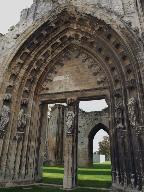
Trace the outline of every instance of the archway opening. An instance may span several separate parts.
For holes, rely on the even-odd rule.
[[[56,103],[48,104],[48,108],[47,119],[48,121],[46,134],[45,149],[44,153],[45,153],[44,157],[43,166],[43,182],[45,183],[62,185],[63,181],[64,169],[63,170],[64,160],[64,120],[65,110],[67,106],[66,103],[61,103],[60,102]]]
[[[106,158],[106,154],[102,153],[101,154],[100,148],[100,144],[103,140],[104,143],[104,138],[107,137],[109,141],[109,132],[108,128],[104,125],[100,123],[98,124],[93,128],[92,129],[89,134],[88,136],[88,140],[89,144],[88,142],[89,159],[89,166],[92,167],[95,163],[99,163],[106,162],[106,159],[109,159],[110,161],[110,158]],[[109,144],[107,152],[108,152],[108,150],[110,155],[110,146]],[[104,147],[106,146],[101,146]]]
[[[103,157],[104,159],[103,163],[99,162],[94,162],[94,152],[99,149],[99,144],[103,139],[107,135],[109,139],[109,112],[108,105],[105,99],[100,99],[102,100],[82,101],[81,100],[79,107],[80,107],[79,120],[79,125],[78,146],[79,144],[78,151],[79,174],[78,176],[79,182],[78,182],[80,186],[99,187],[106,187],[106,188],[111,186],[111,165],[110,161],[106,163],[105,156],[106,155],[100,154],[98,158]],[[109,152],[110,154],[110,147],[108,147]],[[96,143],[95,141],[96,138]]]
[[[101,129],[102,129],[107,132],[108,132],[108,128],[109,124],[108,119],[109,114],[108,105],[105,99],[102,99],[98,100],[93,100],[85,101],[81,101],[79,105],[80,111],[82,110],[82,111],[79,116],[79,144],[80,146],[83,140],[83,136],[89,140],[87,142],[83,142],[83,144],[86,143],[82,149],[83,150],[79,149],[79,153],[82,154],[85,152],[87,156],[87,162],[82,164],[82,161],[83,157],[81,158],[79,164],[86,166],[90,166],[90,168],[93,164],[93,150],[96,151],[96,147],[94,146],[93,148],[93,144],[94,138],[97,132]],[[82,132],[85,132],[85,135],[82,135],[81,131]],[[105,136],[102,131],[102,137]],[[83,148],[87,148],[86,149],[84,152]],[[100,140],[98,139],[97,141],[99,142]],[[107,123],[106,124],[106,125],[103,124]],[[80,157],[82,156],[80,155],[79,155]]]
[[[91,141],[93,141],[94,137],[99,128],[105,129],[104,125],[99,123],[96,127],[96,129],[93,128],[89,134],[89,130],[93,127],[93,124],[96,124],[96,121],[100,121],[100,119],[104,119],[105,115],[107,119],[108,113],[108,106],[104,98],[103,100],[82,101],[79,103],[78,128],[78,162],[79,166],[84,168],[79,168],[78,173],[79,182],[77,183],[81,186],[96,187],[108,187],[109,183],[107,181],[100,184],[99,177],[96,173],[98,171],[89,166],[89,151],[92,151],[93,155],[93,149],[95,150],[95,147],[93,148],[93,142],[88,142],[92,144],[91,146],[83,140],[89,138],[93,138]],[[64,140],[66,132],[65,121],[65,115],[67,108],[66,103],[54,103],[48,105],[48,125],[46,135],[45,155],[43,171],[43,182],[51,184],[58,184],[62,185],[64,173],[64,149],[65,145]],[[110,170],[106,173],[110,175]],[[101,173],[100,180],[103,176]],[[94,184],[92,179],[94,178]],[[104,120],[108,123],[106,119]],[[87,126],[83,126],[87,124]],[[104,136],[103,134],[102,132],[102,136]],[[93,173],[90,172],[93,171]],[[87,180],[84,179],[87,178]]]
[[[110,162],[111,161],[110,152],[110,141],[109,134],[105,131],[102,129],[98,131],[94,137],[93,142],[93,164],[98,163]]]

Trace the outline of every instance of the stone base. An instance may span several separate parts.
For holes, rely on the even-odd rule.
[[[75,188],[77,186],[73,186],[72,180],[73,182],[73,177],[69,177],[71,176],[67,177],[67,175],[65,178],[64,176],[63,183],[63,189],[67,190],[71,190]]]
[[[136,189],[132,189],[128,187],[124,187],[118,184],[112,184],[112,191],[115,192],[140,192],[140,191]]]
[[[7,181],[3,182],[5,181],[0,181],[0,188],[6,188],[15,187],[24,186],[33,185],[37,182],[35,181],[25,180],[21,180],[19,181]]]

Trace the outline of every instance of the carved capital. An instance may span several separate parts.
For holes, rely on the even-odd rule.
[[[78,103],[78,101],[77,97],[70,97],[72,98],[67,98],[67,105],[70,106],[74,105]]]

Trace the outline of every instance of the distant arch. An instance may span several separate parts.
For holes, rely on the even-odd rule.
[[[91,130],[88,136],[88,150],[89,164],[90,167],[93,166],[93,140],[95,136],[98,132],[98,131],[103,130],[109,135],[110,135],[109,130],[109,128],[103,124],[101,123],[99,123],[95,125]]]

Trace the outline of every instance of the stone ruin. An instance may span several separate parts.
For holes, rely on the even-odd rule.
[[[94,137],[98,131],[102,129],[108,133],[109,135],[109,115],[107,107],[106,109],[102,110],[103,111],[86,112],[80,109],[79,108],[78,119],[78,165],[81,167],[92,167],[93,165],[93,141]],[[67,107],[63,105],[57,104],[52,107],[48,121],[47,131],[46,136],[46,144],[45,159],[45,163],[52,166],[63,165],[64,163],[64,152],[63,150],[65,145],[66,129],[65,118],[67,110]]]
[[[83,100],[102,99],[106,99],[109,107],[109,132],[111,143],[112,175],[112,186],[114,191],[144,191],[144,78],[144,5],[143,0],[38,0],[34,0],[31,7],[22,11],[20,21],[16,26],[11,26],[7,35],[0,34],[0,187],[11,186],[35,183],[41,181],[42,175],[42,166],[44,158],[45,140],[47,123],[47,104],[65,102],[67,103],[68,107],[65,120],[66,128],[66,133],[64,150],[64,176],[63,185],[64,189],[74,189],[77,185],[77,169],[78,123],[79,101]]]

